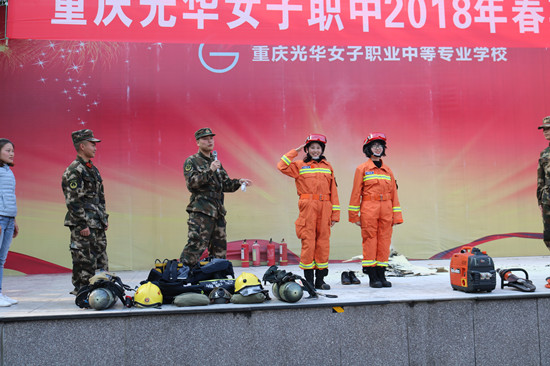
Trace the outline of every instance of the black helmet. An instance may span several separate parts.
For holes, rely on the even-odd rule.
[[[222,287],[216,287],[211,291],[209,295],[210,303],[213,304],[224,304],[229,303],[231,298],[231,294],[229,291]]]

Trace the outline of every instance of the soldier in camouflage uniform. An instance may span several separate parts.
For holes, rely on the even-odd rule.
[[[537,196],[539,208],[541,209],[544,228],[543,239],[549,250],[550,248],[550,170],[550,146],[542,151],[540,155],[537,173],[538,178],[537,187]],[[550,141],[550,116],[548,116],[543,119],[543,124],[537,128],[539,129],[543,129],[543,133],[545,138]]]
[[[88,285],[91,277],[95,275],[95,270],[103,270],[108,271],[108,259],[106,251],[107,244],[105,232],[108,227],[108,215],[105,210],[105,199],[102,179],[99,172],[90,159],[95,157],[96,149],[96,142],[100,142],[89,129],[72,132],[72,138],[77,154],[76,160],[71,163],[65,171],[62,177],[62,187],[68,211],[65,217],[64,225],[69,227],[71,235],[70,248],[73,266],[72,282],[75,288],[71,293],[76,294],[81,287]]]
[[[210,128],[202,128],[195,132],[195,138],[199,148],[199,152],[187,158],[184,164],[184,173],[187,187],[191,194],[190,202],[186,209],[189,214],[188,225],[188,242],[181,254],[180,261],[192,268],[198,261],[204,250],[208,248],[209,256],[217,258],[225,258],[227,249],[226,234],[226,226],[224,202],[224,192],[235,192],[242,185],[248,186],[252,182],[247,179],[230,179],[222,165],[212,153],[214,148],[214,134]]]

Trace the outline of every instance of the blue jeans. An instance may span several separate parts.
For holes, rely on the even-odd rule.
[[[13,238],[15,218],[14,217],[0,216],[0,226],[2,230],[0,234],[0,294],[2,290],[3,271],[5,262],[8,254],[9,248]]]

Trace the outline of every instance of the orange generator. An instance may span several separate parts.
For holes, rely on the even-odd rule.
[[[487,255],[485,251],[481,251],[477,248],[465,247],[458,253],[453,255],[451,259],[450,270],[450,277],[451,285],[454,290],[458,290],[466,292],[474,292],[485,291],[490,292],[496,288],[496,273],[492,258]]]

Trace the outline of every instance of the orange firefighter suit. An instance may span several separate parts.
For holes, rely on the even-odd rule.
[[[299,267],[305,270],[312,269],[324,269],[328,267],[331,225],[331,221],[339,222],[340,216],[340,208],[336,182],[332,166],[324,159],[318,162],[313,160],[306,163],[302,160],[291,162],[299,153],[293,149],[286,153],[277,164],[278,169],[284,174],[294,178],[299,198],[299,216],[295,223],[297,236],[302,242],[302,247]]]
[[[379,266],[388,266],[393,225],[403,223],[402,212],[398,198],[395,178],[390,168],[384,164],[379,168],[370,159],[358,166],[356,170],[353,185],[348,211],[349,215],[349,221],[353,223],[360,222],[363,248],[362,267]]]

